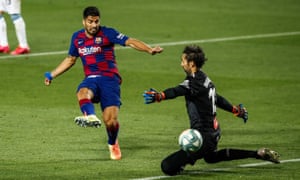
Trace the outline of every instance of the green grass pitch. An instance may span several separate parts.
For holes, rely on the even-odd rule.
[[[154,179],[160,178],[171,179],[266,179],[295,180],[300,178],[299,161],[250,167],[238,167],[238,165],[264,162],[251,159],[213,164],[207,164],[200,160],[193,166],[186,166],[186,174],[175,177],[165,177],[160,168],[160,161],[170,153],[178,149],[177,140],[179,133],[189,126],[183,98],[162,102],[158,104],[145,105],[142,96],[143,91],[151,87],[161,90],[174,86],[181,82],[185,76],[180,66],[180,55],[185,44],[176,44],[175,42],[270,34],[274,33],[299,32],[293,35],[243,39],[231,41],[203,42],[197,44],[203,47],[208,57],[204,70],[216,84],[218,92],[235,104],[242,103],[249,109],[249,119],[247,124],[220,109],[217,115],[222,128],[222,137],[219,144],[219,148],[231,147],[235,148],[254,149],[267,146],[280,152],[282,160],[300,159],[299,119],[300,115],[300,58],[300,1],[294,0],[229,0],[225,1],[185,0],[156,0],[150,1],[128,0],[121,1],[117,0],[104,1],[94,0],[31,0],[22,2],[22,13],[26,23],[28,39],[33,56],[13,57],[0,54],[0,179],[133,179],[150,177]],[[67,51],[72,33],[82,27],[81,18],[82,9],[89,5],[96,5],[101,9],[103,25],[114,27],[125,34],[142,40],[150,44],[172,43],[164,46],[164,52],[156,56],[152,56],[130,49],[117,48],[116,52],[119,68],[123,78],[122,91],[122,105],[119,118],[121,126],[119,139],[123,156],[122,161],[110,161],[106,141],[106,132],[104,126],[99,129],[77,127],[73,121],[74,117],[81,114],[76,100],[75,91],[83,76],[80,59],[70,71],[54,80],[50,87],[43,86],[44,72],[51,70],[65,57],[66,53],[43,55],[38,53],[45,53]],[[7,21],[9,39],[11,48],[17,46],[14,28],[8,16],[4,15]],[[97,113],[101,113],[96,105]]]

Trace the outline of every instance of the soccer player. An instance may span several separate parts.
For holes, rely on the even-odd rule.
[[[186,77],[184,81],[176,87],[168,88],[161,92],[152,89],[145,91],[143,95],[146,103],[147,104],[175,98],[179,96],[185,96],[186,106],[190,122],[190,128],[198,130],[201,134],[203,138],[203,144],[200,150],[199,150],[194,153],[179,150],[166,157],[161,164],[161,168],[164,173],[170,175],[175,175],[181,172],[187,164],[194,165],[196,161],[203,158],[208,163],[216,163],[222,161],[227,161],[248,158],[254,158],[279,163],[279,154],[276,152],[267,148],[261,148],[255,151],[226,148],[228,149],[217,150],[218,142],[220,138],[220,128],[216,116],[216,108],[218,107],[226,111],[231,112],[236,116],[243,119],[246,124],[248,117],[248,113],[246,109],[242,104],[235,106],[233,105],[223,97],[217,93],[215,86],[208,76],[201,69],[206,60],[207,60],[203,51],[199,46],[192,45],[190,46],[186,46],[181,57],[181,65],[186,74]]]
[[[4,12],[7,12],[10,16],[11,20],[12,20],[15,27],[17,39],[19,44],[17,48],[9,54],[13,55],[17,55],[24,54],[31,52],[27,42],[26,32],[26,28],[24,20],[21,15],[21,0],[0,0],[0,53],[9,53],[10,49],[7,36],[7,25],[5,20],[3,16]]]
[[[84,28],[74,33],[72,37],[68,55],[53,71],[45,73],[45,85],[49,85],[53,79],[65,72],[75,64],[78,57],[80,56],[83,66],[85,77],[81,84],[78,86],[77,93],[77,97],[83,116],[76,117],[75,121],[79,126],[88,127],[99,127],[101,123],[100,119],[96,116],[93,103],[100,103],[102,112],[102,116],[108,135],[108,145],[110,152],[110,159],[117,160],[121,159],[121,152],[117,138],[119,129],[118,114],[121,103],[120,96],[121,77],[118,70],[115,57],[114,46],[115,44],[119,44],[123,46],[129,46],[137,50],[145,52],[152,55],[163,52],[162,48],[158,46],[152,47],[139,40],[127,36],[112,28],[100,25],[100,13],[97,7],[86,7],[83,12],[83,21],[82,21]]]

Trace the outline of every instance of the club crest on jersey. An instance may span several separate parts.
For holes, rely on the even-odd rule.
[[[95,40],[95,44],[100,44],[102,42],[102,38],[100,37],[96,37]]]

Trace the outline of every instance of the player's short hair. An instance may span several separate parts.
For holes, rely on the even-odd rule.
[[[99,16],[100,18],[100,12],[98,8],[94,6],[88,6],[90,7],[86,7],[83,12],[83,18],[85,19],[89,16]]]
[[[193,61],[194,61],[194,62],[198,68],[201,68],[207,59],[205,56],[205,54],[201,47],[200,47],[196,45],[188,45],[188,47],[187,45],[183,51],[184,54],[186,54],[186,58],[188,62]]]

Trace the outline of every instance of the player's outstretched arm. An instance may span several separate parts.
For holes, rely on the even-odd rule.
[[[248,113],[245,107],[244,108],[242,104],[240,104],[236,106],[232,105],[229,101],[222,96],[218,94],[217,95],[217,100],[216,105],[222,109],[226,111],[231,112],[237,117],[241,118],[245,121],[243,122],[246,123],[248,119]]]
[[[44,84],[48,86],[49,86],[54,78],[64,73],[65,72],[75,64],[76,62],[77,57],[69,56],[65,58],[54,70],[50,72],[46,72],[44,75],[45,77]]]
[[[165,100],[165,96],[164,92],[159,92],[152,88],[151,88],[148,90],[144,91],[143,95],[145,102],[145,104],[151,104],[149,103],[159,102],[163,100],[164,98]]]
[[[137,50],[146,52],[150,54],[154,55],[158,53],[161,53],[163,50],[164,49],[159,46],[151,47],[145,43],[137,39],[131,38],[130,38],[125,42],[126,46],[129,46]]]

